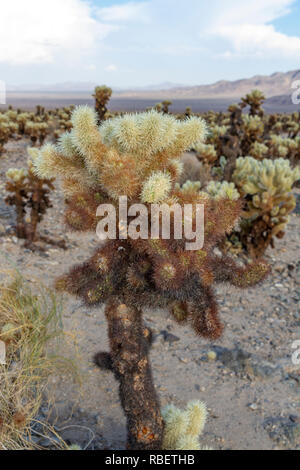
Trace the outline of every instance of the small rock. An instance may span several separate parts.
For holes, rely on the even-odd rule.
[[[280,369],[280,367],[272,364],[241,349],[237,347],[231,350],[226,348],[218,347],[214,347],[215,351],[217,355],[217,359],[221,361],[223,365],[233,371],[237,375],[242,376],[246,375],[256,377],[263,379],[269,378],[274,376]]]
[[[161,331],[161,333],[163,337],[164,341],[169,343],[170,344],[180,341],[180,338],[172,334],[165,330]]]
[[[256,411],[258,409],[258,405],[256,403],[252,403],[254,404],[250,404],[248,407],[253,411]]]
[[[277,443],[284,446],[288,447],[292,444],[293,445],[300,445],[300,422],[294,422],[289,418],[276,417],[272,417],[267,419],[264,424],[265,429],[269,432],[270,437]]]

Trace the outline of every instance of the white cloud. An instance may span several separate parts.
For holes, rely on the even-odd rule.
[[[228,0],[225,2],[219,2],[219,7],[216,12],[215,17],[215,26],[224,24],[237,25],[245,23],[258,24],[264,24],[275,20],[290,12],[291,7],[295,0],[249,0],[242,2],[235,0]]]
[[[58,74],[66,80],[73,79],[73,72],[77,69],[77,78],[88,80],[90,75],[105,72],[111,72],[109,76],[112,82],[120,79],[117,69],[122,69],[122,81],[127,84],[174,79],[181,82],[211,80],[220,76],[220,58],[225,59],[232,65],[222,72],[222,76],[237,76],[243,67],[251,74],[253,63],[257,64],[256,69],[266,73],[275,69],[298,66],[300,54],[300,37],[290,36],[276,29],[273,22],[291,11],[295,0],[212,0],[208,2],[204,0],[130,0],[126,3],[118,4],[119,0],[113,0],[111,7],[99,8],[96,0],[0,0],[0,64],[7,75],[12,74],[11,82],[17,74],[6,65],[30,65],[22,68],[27,72],[27,81],[35,81],[36,77],[31,77],[31,73],[40,74],[38,79],[56,81]],[[45,67],[32,67],[42,63]]]
[[[251,0],[238,4],[234,0],[229,0],[224,10],[219,12],[216,16],[213,23],[205,30],[207,34],[227,41],[226,45],[227,50],[219,55],[229,58],[237,56],[245,57],[263,57],[270,58],[271,56],[279,58],[285,57],[286,58],[299,57],[300,51],[300,37],[289,36],[277,31],[271,22],[290,12],[290,8],[295,0]]]
[[[0,12],[1,25],[0,34],[0,62],[14,65],[42,63],[52,63],[58,55],[68,57],[69,53],[73,57],[78,56],[92,49],[95,45],[98,39],[103,39],[114,28],[110,25],[102,23],[93,19],[90,5],[82,0],[2,0]]]
[[[118,69],[117,66],[115,64],[111,64],[105,67],[105,71],[112,72],[118,71],[116,70]]]
[[[97,14],[98,18],[105,22],[115,22],[119,23],[120,22],[143,21],[147,21],[148,16],[149,12],[149,6],[151,9],[151,3],[149,2],[140,3],[134,2],[130,2],[125,4],[119,5],[115,5],[108,7],[98,9]]]
[[[272,25],[241,24],[243,25],[231,26],[225,26],[219,29],[218,34],[231,42],[232,50],[230,54],[226,54],[230,57],[237,56],[246,57],[244,56],[270,57],[270,55],[290,57],[299,57],[300,51],[300,37],[291,37],[276,31]]]
[[[122,36],[119,47],[125,49],[129,43],[132,51],[143,50],[160,54],[184,56],[191,53],[210,52],[215,56],[221,56],[230,58],[234,56],[255,57],[285,56],[294,58],[300,54],[300,37],[291,37],[276,30],[271,22],[289,13],[296,0],[249,0],[242,2],[238,0],[210,0],[209,6],[204,0],[148,0],[142,3],[134,2],[98,9],[98,18],[108,25],[118,24],[118,31]]]

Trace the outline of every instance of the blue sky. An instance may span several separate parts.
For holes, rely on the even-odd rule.
[[[117,87],[141,86],[169,81],[182,84],[202,84],[224,79],[232,80],[255,75],[298,69],[300,65],[300,0],[223,0],[110,0],[1,0],[0,31],[0,79],[14,85],[38,83],[58,83],[67,81],[104,83]]]

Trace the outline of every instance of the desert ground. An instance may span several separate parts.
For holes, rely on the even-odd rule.
[[[292,216],[285,238],[277,241],[275,250],[269,249],[266,256],[272,267],[272,274],[260,287],[243,292],[223,285],[217,292],[222,318],[226,328],[222,339],[214,344],[196,336],[188,326],[177,326],[166,311],[145,311],[144,316],[147,325],[154,331],[154,342],[151,355],[154,379],[162,405],[172,402],[182,408],[190,399],[200,399],[208,405],[209,415],[201,443],[217,450],[234,449],[300,449],[300,366],[292,365],[293,342],[300,339],[300,263],[299,259],[300,241],[300,191],[296,190],[298,204],[296,212]],[[93,365],[93,355],[100,350],[108,350],[106,327],[103,309],[88,309],[78,299],[65,295],[63,301],[63,320],[65,332],[76,336],[80,370],[83,378],[81,387],[66,378],[54,377],[48,393],[55,396],[54,406],[50,406],[47,395],[38,418],[54,423],[58,433],[69,443],[90,449],[125,449],[125,421],[119,401],[117,384],[112,374],[101,371]],[[33,287],[53,285],[54,279],[74,264],[84,261],[100,243],[95,234],[79,235],[68,231],[63,222],[63,197],[58,185],[52,196],[53,205],[38,230],[56,238],[63,237],[67,243],[67,251],[51,247],[45,252],[31,252],[13,235],[14,211],[5,205],[3,185],[0,190],[0,265],[4,268],[17,268]],[[26,160],[26,140],[8,143],[0,163],[0,178],[3,183],[8,167],[22,167]],[[51,448],[53,442],[40,436],[38,432],[32,436],[38,444]],[[216,353],[215,360],[209,358],[212,351]]]

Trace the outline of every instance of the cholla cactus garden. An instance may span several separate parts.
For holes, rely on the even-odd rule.
[[[127,420],[128,437],[127,444],[128,449],[163,449],[164,423],[152,378],[148,355],[151,344],[151,331],[144,325],[142,311],[144,307],[165,307],[171,310],[176,320],[182,323],[188,321],[198,335],[215,340],[221,336],[223,329],[214,295],[213,283],[228,282],[242,289],[254,285],[264,279],[269,269],[264,261],[259,260],[254,264],[243,267],[236,265],[231,258],[216,255],[214,249],[226,233],[230,232],[239,216],[242,205],[241,201],[225,195],[218,200],[211,198],[192,185],[182,188],[175,184],[182,170],[180,159],[181,154],[206,138],[206,126],[203,120],[194,117],[178,122],[174,117],[153,111],[137,115],[128,115],[110,120],[97,127],[97,116],[93,110],[87,107],[78,107],[72,116],[73,130],[61,137],[58,146],[47,145],[43,147],[35,161],[37,174],[42,178],[61,175],[63,188],[67,196],[66,221],[71,228],[82,231],[95,230],[99,219],[95,216],[99,203],[109,203],[118,206],[120,196],[127,196],[131,203],[142,203],[147,206],[153,203],[164,203],[168,205],[204,204],[205,241],[202,249],[191,251],[185,249],[186,238],[176,240],[172,231],[170,239],[125,239],[107,240],[87,262],[74,268],[66,275],[57,280],[57,288],[79,296],[90,306],[106,304],[106,314],[110,344],[110,353],[99,353],[96,357],[97,365],[113,371],[120,385],[120,398]],[[192,218],[195,229],[195,209]],[[152,225],[149,219],[149,234]]]

